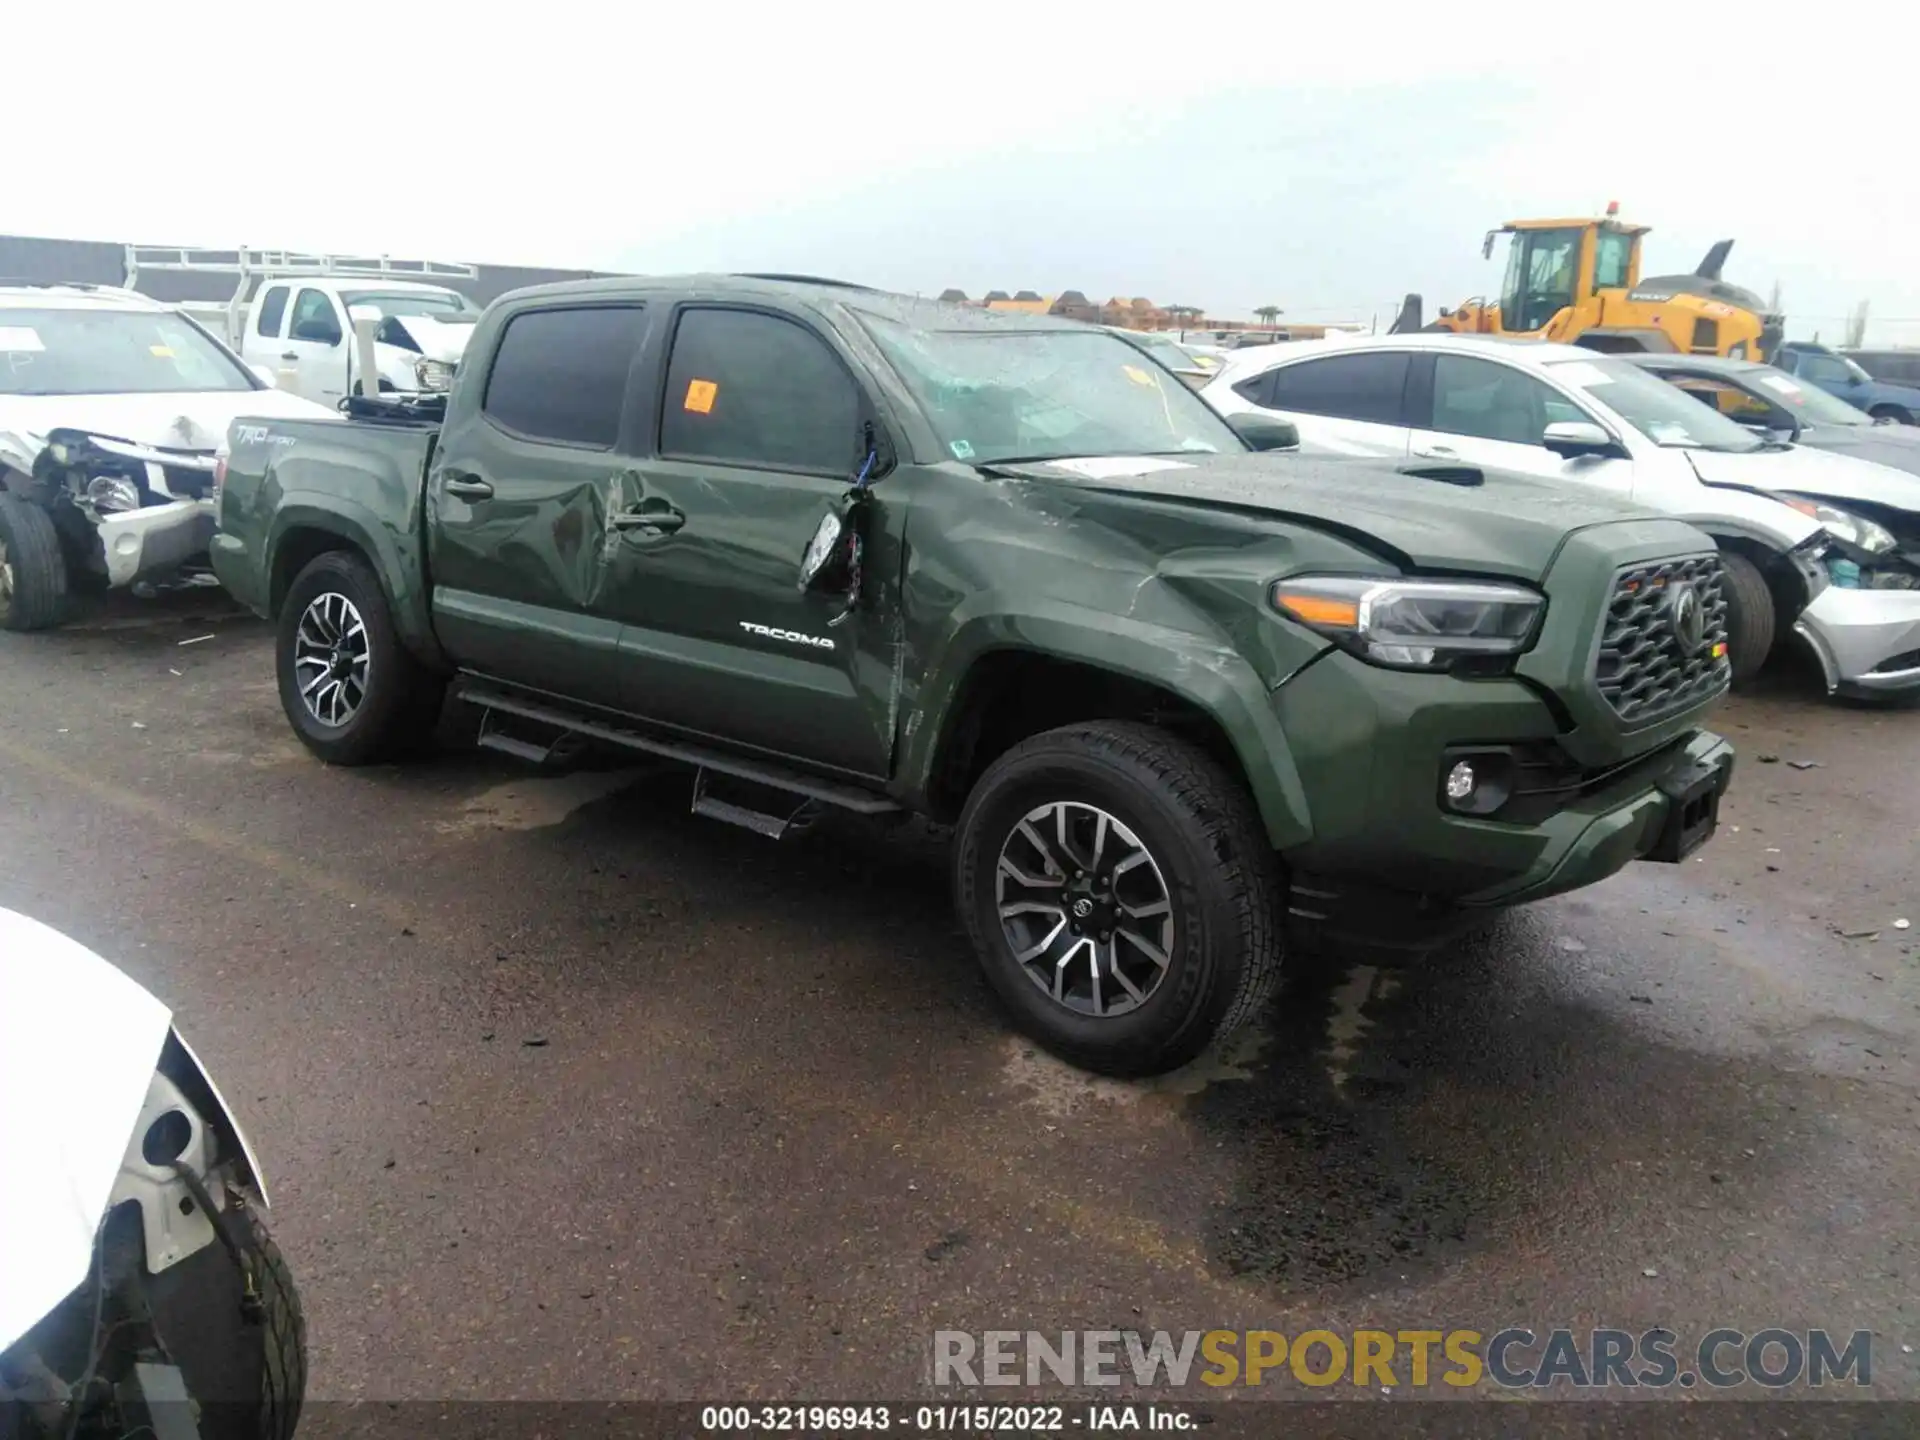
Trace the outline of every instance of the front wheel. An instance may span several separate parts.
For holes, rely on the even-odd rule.
[[[1870,414],[1874,419],[1889,420],[1897,423],[1910,425],[1915,423],[1913,414],[1900,406],[1882,405],[1871,410]]]
[[[16,631],[44,630],[58,625],[66,612],[69,575],[56,528],[46,511],[17,496],[0,492],[0,628]]]
[[[1724,550],[1721,555],[1727,608],[1728,655],[1731,683],[1743,684],[1757,674],[1773,647],[1776,630],[1775,604],[1771,590],[1759,568],[1742,554]]]
[[[358,554],[337,550],[318,556],[301,571],[290,587],[278,618],[277,669],[282,706],[297,735],[310,751],[329,763],[346,766],[374,763],[423,746],[433,733],[444,696],[444,681],[424,668],[398,639],[384,593],[368,564]]]
[[[956,903],[985,974],[1021,1028],[1054,1053],[1089,1070],[1117,1076],[1152,1075],[1179,1067],[1247,1021],[1271,995],[1280,964],[1280,883],[1277,864],[1247,790],[1203,750],[1157,727],[1129,722],[1093,722],[1048,731],[1016,746],[994,762],[973,789],[961,816],[954,851]]]

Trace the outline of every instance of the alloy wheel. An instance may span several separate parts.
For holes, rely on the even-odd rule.
[[[5,539],[0,537],[0,619],[10,614],[15,588],[15,572]]]
[[[1136,1010],[1152,996],[1166,976],[1174,947],[1174,920],[1169,888],[1158,862],[1137,835],[1110,813],[1086,802],[1059,801],[1033,808],[1014,826],[1001,847],[996,866],[995,897],[1004,940],[1028,978],[1056,1002],[1079,1014],[1106,1019]]]
[[[301,702],[315,722],[335,729],[351,722],[365,700],[370,668],[370,646],[363,618],[351,600],[336,591],[317,595],[304,611],[295,638],[294,668]]]

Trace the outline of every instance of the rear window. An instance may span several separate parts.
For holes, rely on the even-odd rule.
[[[500,427],[522,438],[594,449],[611,449],[618,440],[631,365],[643,334],[644,311],[638,307],[580,307],[523,313],[509,320],[495,355],[481,410]]]

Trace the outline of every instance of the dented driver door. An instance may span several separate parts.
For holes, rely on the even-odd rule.
[[[626,626],[619,640],[627,710],[656,721],[868,779],[889,773],[897,660],[891,623],[871,603],[850,614],[845,590],[802,590],[801,560],[822,518],[846,494],[860,466],[861,390],[847,364],[821,332],[795,317],[739,307],[686,304],[679,309],[658,394],[657,444],[635,478],[632,512],[622,517],[619,604]],[[867,519],[869,598],[883,587],[882,568],[898,550],[885,542],[887,507],[877,498]]]
[[[506,319],[489,354],[481,403],[455,405],[428,470],[428,551],[436,632],[449,655],[462,667],[589,703],[620,709],[621,695],[615,656],[621,623],[610,601],[608,579],[618,559],[619,532],[608,521],[628,504],[624,488],[635,468],[628,426],[630,372],[644,340],[649,316],[637,304],[555,304],[550,308],[520,310]]]

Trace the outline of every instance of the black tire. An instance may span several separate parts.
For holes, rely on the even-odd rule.
[[[231,1209],[238,1226],[240,1246],[252,1273],[256,1297],[260,1301],[262,1343],[260,1440],[292,1440],[302,1408],[307,1376],[306,1326],[298,1292],[284,1258],[258,1213],[239,1196]]]
[[[1776,631],[1776,614],[1773,594],[1758,567],[1743,555],[1724,550],[1721,555],[1727,604],[1728,656],[1732,684],[1743,684],[1757,674],[1773,647]]]
[[[1910,412],[1899,406],[1883,405],[1870,410],[1870,414],[1877,419],[1889,419],[1901,424],[1909,425],[1914,424],[1914,417]]]
[[[0,628],[19,632],[44,630],[60,624],[67,610],[68,570],[51,517],[42,509],[12,494],[0,493],[0,563],[6,570],[0,577]]]
[[[333,551],[318,556],[301,571],[288,590],[277,621],[277,667],[282,707],[297,735],[310,751],[329,764],[352,766],[371,764],[424,749],[430,742],[444,698],[445,680],[426,669],[397,638],[386,598],[371,568],[357,552]],[[363,684],[349,714],[341,710],[339,724],[313,712],[301,691],[314,675],[313,665],[302,657],[302,627],[312,606],[323,600],[344,599],[358,617],[365,639]]]
[[[1177,1068],[1245,1024],[1271,996],[1280,971],[1282,886],[1278,866],[1249,793],[1203,750],[1155,726],[1129,722],[1092,722],[1062,727],[1031,738],[999,757],[975,785],[961,814],[953,854],[956,905],[987,977],[1021,1030],[1060,1057],[1091,1071],[1123,1077],[1151,1075]],[[1001,919],[998,880],[1003,853],[1026,816],[1051,803],[1096,808],[1129,829],[1150,858],[1167,895],[1173,929],[1165,966],[1143,1000],[1123,1014],[1083,1014],[1042,988],[1017,958]],[[1068,892],[1062,891],[1061,921],[1068,924]]]

